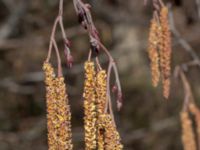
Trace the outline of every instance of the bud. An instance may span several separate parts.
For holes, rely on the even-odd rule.
[[[70,46],[71,48],[71,41],[67,40],[64,41],[65,46],[69,48]]]
[[[87,4],[84,5],[89,9],[91,9],[91,5],[87,3]]]
[[[72,55],[70,53],[67,58],[67,64],[69,68],[71,68],[73,64],[74,60]]]
[[[112,90],[113,93],[116,93],[118,90],[117,86],[115,85],[113,85]]]
[[[70,53],[69,47],[68,47],[66,43],[64,50],[64,53],[66,58],[66,62],[69,68],[71,68],[73,63],[73,57]]]
[[[122,92],[120,91],[118,91],[117,98],[117,108],[119,112],[121,110],[123,98],[122,97]]]
[[[79,12],[78,15],[78,21],[81,25],[84,20],[84,14],[81,12]]]
[[[92,55],[95,56],[97,56],[99,54],[99,50],[100,48],[96,40],[97,39],[92,38],[90,42],[90,46],[92,51]]]

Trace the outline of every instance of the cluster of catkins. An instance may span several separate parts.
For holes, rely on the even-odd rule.
[[[157,11],[151,21],[149,40],[148,52],[151,63],[152,85],[156,87],[158,85],[160,78],[162,79],[163,91],[163,95],[166,99],[167,98],[169,97],[170,85],[170,78],[171,66],[170,68],[171,60],[171,37],[168,19],[168,9],[166,6],[162,6],[158,14]]]
[[[114,119],[112,115],[107,109],[109,104],[107,97],[107,75],[105,70],[99,70],[96,74],[95,66],[94,62],[88,60],[85,64],[85,76],[84,91],[83,95],[84,99],[84,117],[85,139],[85,150],[122,150],[123,148],[120,137],[115,124]],[[63,77],[56,77],[54,70],[50,63],[44,62],[43,69],[45,73],[46,94],[47,112],[47,120],[48,138],[48,142],[49,150],[72,150],[73,148],[72,142],[71,121],[71,115],[69,103],[65,85]]]
[[[119,140],[121,140],[118,132],[117,131],[115,123],[113,117],[107,110],[107,108],[108,102],[106,90],[107,92],[107,78],[106,71],[104,70],[99,70],[96,74],[95,66],[94,62],[88,60],[85,64],[85,73],[84,94],[83,93],[84,101],[84,113],[85,117],[84,117],[85,139],[85,146],[86,150],[122,150],[123,147]]]
[[[193,103],[191,103],[188,108],[187,110],[183,110],[180,114],[182,129],[182,141],[184,149],[185,150],[197,150],[200,145],[196,144],[199,143],[200,139],[200,111],[198,107]],[[193,125],[193,121],[190,116],[191,114],[193,115],[195,119],[194,118],[194,123]],[[195,129],[193,128],[196,127]],[[196,133],[195,131],[196,128]]]

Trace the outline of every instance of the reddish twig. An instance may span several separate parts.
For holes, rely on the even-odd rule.
[[[99,37],[98,32],[93,22],[93,21],[90,10],[91,6],[88,4],[83,3],[83,1],[81,0],[73,0],[74,4],[75,10],[78,16],[79,23],[87,30],[90,41],[91,49],[92,53],[98,54],[98,53],[100,49],[104,51],[107,56],[109,60],[109,63],[107,75],[107,91],[108,103],[110,107],[109,101],[111,102],[110,84],[111,72],[113,71],[115,75],[116,82],[118,90],[117,101],[117,105],[118,109],[120,109],[122,105],[122,95],[121,86],[119,78],[118,72],[115,61],[114,60],[107,48],[102,44]],[[98,59],[98,57],[97,55],[96,61],[98,66],[100,66]],[[91,54],[88,55],[90,56],[89,59],[91,56]]]
[[[48,53],[46,60],[46,62],[49,62],[50,60],[53,47],[54,47],[57,57],[58,67],[58,76],[62,76],[62,69],[61,69],[62,67],[60,55],[56,40],[55,39],[56,30],[59,24],[61,30],[62,36],[64,42],[65,48],[65,53],[67,58],[67,62],[71,65],[72,57],[70,53],[69,44],[69,40],[68,40],[64,29],[63,22],[63,0],[60,0],[59,5],[59,11],[58,15],[55,20],[54,23],[53,28],[51,34]]]

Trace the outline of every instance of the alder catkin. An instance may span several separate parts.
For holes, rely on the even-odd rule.
[[[154,18],[151,21],[149,37],[148,42],[149,40],[148,50],[148,54],[149,54],[151,70],[152,82],[152,83],[155,88],[158,84],[160,76],[159,63],[158,46],[158,37],[157,33],[158,31],[159,25]]]
[[[192,125],[192,122],[189,116],[188,112],[184,111],[182,113],[181,111],[180,117],[181,117],[182,133],[182,140],[184,148],[184,150],[195,150],[197,149],[195,139],[194,133]]]
[[[66,93],[66,89],[63,77],[55,77],[54,71],[52,67],[49,63],[44,63],[43,68],[45,75],[46,93],[47,113],[47,119],[48,139],[48,144],[49,150],[72,150],[73,146],[72,144],[71,121],[71,115],[70,108],[68,104],[68,98]]]
[[[99,116],[105,112],[105,110],[107,99],[106,90],[107,92],[107,84],[106,86],[107,80],[107,75],[105,70],[101,70],[97,73],[96,80],[96,88],[97,104],[97,120],[99,120]],[[104,129],[102,129],[97,123],[97,140],[98,150],[104,150],[105,148],[104,134],[104,132],[105,134]]]
[[[58,77],[55,79],[56,97],[56,102],[57,112],[56,119],[55,123],[57,132],[57,139],[59,147],[59,150],[72,150],[73,146],[72,143],[72,139],[71,122],[71,115],[69,103],[68,99],[68,95],[66,93],[66,88],[63,77]]]
[[[107,87],[106,82],[107,84],[107,78],[106,71],[104,70],[102,70],[97,73],[96,82],[96,86],[97,102],[97,110],[98,114],[100,114],[104,113],[107,100],[107,94],[106,96]]]
[[[121,150],[123,149],[123,145],[121,144],[121,140],[118,132],[112,118],[110,114],[101,114],[99,117],[98,121],[98,125],[101,127],[104,132],[104,149],[107,150]]]
[[[189,106],[190,112],[194,115],[195,119],[197,133],[199,143],[200,141],[200,111],[198,107],[193,103],[192,102]]]
[[[96,120],[97,122],[96,104],[96,93],[95,95],[96,81],[95,76],[96,76],[94,63],[89,61],[88,60],[85,64],[84,69],[85,67],[85,76],[84,91],[83,95],[84,101],[84,119],[85,137],[85,146],[86,150],[95,150],[97,146],[97,127]]]
[[[171,36],[169,24],[168,19],[168,8],[166,7],[162,7],[160,14],[160,21],[162,37],[161,38],[160,46],[159,52],[160,50],[160,63],[162,75],[163,90],[163,94],[165,98],[168,98],[169,96],[170,88],[170,84],[171,66],[171,51],[172,53],[171,46]]]
[[[48,138],[48,144],[49,150],[54,150],[58,148],[58,145],[56,137],[56,131],[54,123],[54,121],[56,117],[56,112],[55,97],[56,97],[55,93],[54,82],[55,76],[54,71],[51,65],[52,64],[46,63],[43,64],[43,68],[45,75],[46,93],[47,115],[47,120]]]

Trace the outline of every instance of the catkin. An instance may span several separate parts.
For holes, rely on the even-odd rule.
[[[54,71],[52,67],[49,63],[44,63],[43,68],[45,75],[46,92],[46,96],[47,112],[47,120],[48,138],[48,144],[49,150],[56,150],[58,147],[58,145],[56,137],[56,131],[53,121],[54,123],[54,121],[56,117],[55,97],[56,97],[55,93],[54,82],[55,76]]]
[[[106,103],[107,101],[107,97],[106,93],[107,89],[106,82],[107,84],[107,80],[106,76],[107,78],[106,71],[104,70],[102,70],[98,72],[96,78],[96,87],[97,103],[97,118],[99,121],[99,116],[105,112]],[[97,127],[97,138],[98,150],[104,150],[105,148],[104,133],[104,129],[102,129],[98,124]]]
[[[66,89],[63,77],[59,77],[55,79],[56,91],[56,104],[57,110],[56,108],[57,113],[56,117],[56,121],[54,122],[56,126],[57,134],[57,139],[59,147],[59,150],[72,150],[73,146],[72,145],[72,141],[71,124],[71,116],[70,107],[68,103],[68,96],[66,93]]]
[[[192,121],[190,119],[188,112],[184,111],[182,113],[181,111],[180,118],[181,116],[182,132],[182,140],[184,148],[184,150],[195,150],[197,149],[196,146],[195,138],[192,126]]]
[[[151,71],[152,79],[152,83],[155,88],[158,84],[160,76],[159,63],[158,46],[158,34],[157,36],[159,25],[154,18],[151,21],[150,31],[149,35],[149,39],[148,52],[150,60]]]
[[[96,125],[97,118],[96,107],[96,103],[95,99],[96,99],[95,89],[96,83],[95,75],[95,70],[94,63],[89,61],[88,60],[85,64],[85,75],[84,92],[83,96],[84,100],[84,119],[85,137],[85,146],[86,150],[95,150],[97,146],[97,141],[96,143],[97,135],[97,127],[96,129],[97,123]]]
[[[200,141],[200,111],[198,107],[193,103],[189,105],[190,112],[194,115],[195,119],[196,127],[198,139],[199,143]]]
[[[107,84],[107,78],[106,71],[104,70],[102,70],[97,73],[96,82],[96,86],[97,102],[97,110],[98,114],[100,114],[104,113],[107,100],[107,94],[106,96],[107,87],[106,82]]]
[[[163,90],[163,94],[165,98],[167,98],[169,97],[170,87],[170,83],[171,67],[170,68],[171,62],[171,36],[168,19],[168,8],[166,7],[162,7],[160,14],[160,18],[161,32],[161,39],[160,37],[161,42],[159,44],[160,50],[159,48],[160,54],[160,63],[162,75]]]
[[[71,117],[70,108],[68,104],[68,98],[66,93],[66,89],[63,77],[55,77],[54,71],[52,67],[49,63],[44,63],[43,68],[45,75],[46,93],[47,113],[47,120],[48,138],[48,142],[49,150],[72,150],[73,146],[72,144],[71,129]]]
[[[98,121],[98,125],[102,128],[104,134],[103,139],[104,137],[104,149],[107,150],[121,150],[123,149],[123,145],[121,144],[121,140],[118,132],[112,118],[110,114],[101,114],[99,117]]]

